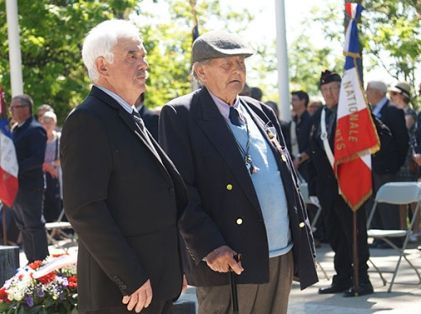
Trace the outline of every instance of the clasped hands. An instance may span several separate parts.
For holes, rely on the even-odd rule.
[[[225,273],[231,270],[239,276],[244,270],[239,260],[238,263],[234,257],[238,254],[229,247],[224,245],[219,247],[211,252],[206,256],[206,263],[213,271],[218,272]]]

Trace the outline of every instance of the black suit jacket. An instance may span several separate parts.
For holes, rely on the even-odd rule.
[[[181,232],[186,244],[185,268],[188,281],[191,285],[204,286],[228,284],[229,275],[212,271],[202,259],[211,251],[223,245],[228,245],[234,250],[242,254],[242,264],[246,270],[236,279],[240,283],[263,283],[268,281],[268,246],[265,227],[261,210],[253,184],[233,136],[207,90],[203,88],[193,93],[173,100],[162,109],[160,116],[160,142],[181,173],[187,185],[189,194],[189,204],[180,223]],[[270,108],[249,97],[239,97],[266,138],[265,125],[275,127],[282,146],[283,155],[288,159],[284,162],[272,146],[282,178],[287,198],[296,274],[299,278],[303,289],[317,281],[313,258],[314,252],[313,241],[309,223],[302,199],[299,193],[295,173],[276,118]],[[242,224],[237,224],[238,218],[242,218]]]
[[[331,206],[335,200],[338,194],[338,187],[336,177],[324,149],[323,142],[320,138],[321,131],[320,126],[321,114],[325,107],[323,105],[311,118],[311,126],[309,144],[309,152],[310,159],[308,164],[309,182],[309,191],[310,195],[316,195],[320,200],[323,208],[331,208]],[[332,127],[332,131],[329,135],[328,140],[333,154],[334,141],[334,137],[336,126],[336,116]]]
[[[44,160],[47,138],[45,129],[32,117],[29,117],[21,126],[17,126],[13,128],[12,136],[16,151],[17,159],[19,167],[18,175],[19,189],[25,189],[38,190],[42,191],[44,187],[44,180],[42,168]]]
[[[79,313],[94,311],[101,313],[107,309],[118,313],[125,308],[121,302],[123,295],[129,295],[139,288],[146,280],[150,278],[153,291],[153,300],[170,300],[177,297],[181,290],[182,280],[181,264],[179,256],[177,221],[182,214],[187,201],[185,187],[176,169],[154,140],[152,140],[163,164],[158,159],[140,134],[140,130],[129,113],[113,99],[94,86],[88,97],[69,115],[64,124],[61,140],[61,159],[63,171],[64,197],[64,206],[66,215],[79,236],[78,267],[78,298]]]
[[[311,118],[310,114],[306,111],[304,111],[300,118],[299,122],[296,121],[296,134],[299,153],[306,152],[308,153],[309,140],[309,136],[311,127]],[[291,123],[292,122],[288,123],[288,131],[290,135],[291,129]],[[291,151],[291,144],[287,142],[287,146],[290,151]],[[294,159],[297,156],[293,156]]]
[[[158,128],[159,118],[159,114],[160,113],[149,110],[145,105],[142,105],[141,109],[140,107],[139,113],[141,116],[149,132],[151,133],[155,140],[158,140]]]
[[[390,129],[392,136],[391,143],[389,143],[387,148],[380,147],[380,150],[386,150],[387,153],[379,152],[373,156],[373,170],[379,174],[396,174],[405,162],[409,147],[409,137],[405,122],[404,111],[395,107],[388,101],[382,108],[380,112],[380,120]]]

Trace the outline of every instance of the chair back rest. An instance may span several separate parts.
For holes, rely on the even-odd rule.
[[[390,182],[382,185],[376,194],[375,201],[378,203],[386,203],[400,205],[412,203],[419,202],[421,201],[421,184],[416,182]]]
[[[308,184],[306,183],[300,183],[299,187],[300,191],[301,194],[305,204],[310,204],[311,202],[309,196]]]

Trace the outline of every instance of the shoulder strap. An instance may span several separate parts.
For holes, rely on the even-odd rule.
[[[334,158],[331,147],[330,148],[326,127],[326,122],[325,118],[326,112],[325,108],[323,108],[321,114],[320,124],[321,134],[320,136],[323,143],[324,149],[327,157],[333,169],[334,163]]]

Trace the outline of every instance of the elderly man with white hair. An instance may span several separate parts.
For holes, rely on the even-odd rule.
[[[314,248],[308,217],[300,195],[293,164],[275,115],[269,107],[251,97],[239,96],[245,84],[246,78],[245,59],[254,53],[238,36],[218,30],[201,35],[194,43],[192,49],[193,68],[194,74],[204,86],[199,90],[171,101],[161,110],[159,136],[161,143],[180,171],[188,187],[190,202],[180,223],[181,232],[186,244],[185,269],[189,284],[196,286],[200,314],[227,314],[236,309],[235,292],[231,301],[230,279],[234,291],[238,292],[239,313],[282,314],[287,313],[289,293],[293,276],[299,279],[303,289],[317,281],[313,258]],[[239,283],[236,291],[234,282]]]
[[[367,83],[366,93],[369,104],[372,106],[372,112],[383,124],[389,128],[392,135],[392,142],[387,145],[380,148],[380,151],[373,156],[373,183],[375,193],[384,183],[395,181],[397,173],[404,163],[409,145],[408,133],[405,124],[404,112],[393,105],[386,96],[387,92],[387,87],[385,83],[381,81],[371,81]],[[373,227],[381,229],[400,229],[400,220],[399,211],[392,205],[382,204],[383,210],[376,211],[376,215],[373,218]],[[371,247],[384,248],[389,247],[384,242],[376,241]]]
[[[64,190],[64,206],[67,217],[79,236],[78,265],[78,313],[127,313],[131,311],[146,313],[170,313],[173,301],[180,294],[182,287],[182,274],[179,247],[177,224],[187,202],[187,196],[183,182],[174,166],[147,130],[134,107],[136,100],[145,89],[148,64],[145,59],[146,53],[137,28],[128,21],[113,20],[103,22],[92,29],[85,39],[82,50],[83,60],[94,84],[89,95],[67,118],[64,124],[61,140],[61,155]]]

